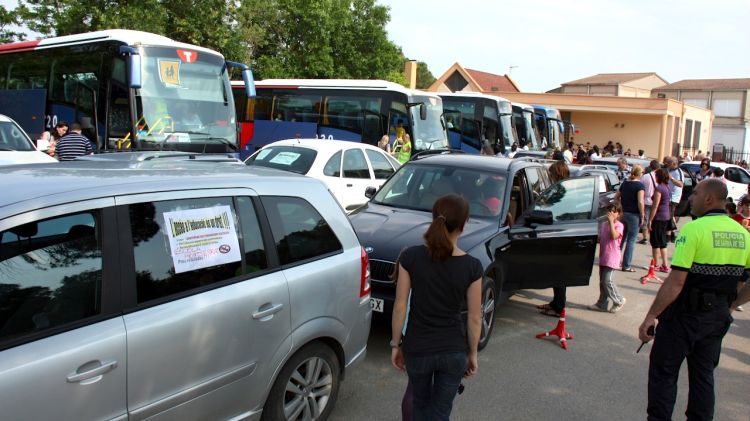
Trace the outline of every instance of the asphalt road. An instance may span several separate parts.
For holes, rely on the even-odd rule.
[[[635,273],[616,272],[615,280],[628,302],[618,314],[594,312],[585,308],[598,298],[598,266],[594,265],[589,287],[568,288],[567,328],[574,338],[565,352],[554,339],[535,339],[536,334],[554,328],[558,319],[538,314],[534,306],[550,300],[551,290],[521,291],[497,309],[495,330],[489,344],[480,354],[478,375],[465,382],[465,392],[456,398],[451,420],[632,420],[645,419],[648,360],[651,345],[647,344],[639,354],[634,353],[638,346],[637,329],[657,291],[657,284],[640,285],[639,279],[647,270],[640,269]],[[366,360],[351,370],[342,385],[332,420],[400,420],[400,401],[408,378],[390,365],[389,321],[382,319],[373,321]],[[716,372],[716,420],[749,420],[750,414],[750,308],[744,312],[734,312],[735,322],[724,340],[722,356]],[[673,418],[683,419],[687,401],[687,368],[684,364],[680,378],[678,396]],[[636,245],[635,266],[647,266],[651,250],[648,245]]]

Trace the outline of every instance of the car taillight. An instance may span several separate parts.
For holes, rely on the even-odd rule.
[[[359,297],[362,298],[370,294],[370,271],[369,258],[364,248],[362,246],[361,251],[361,275]]]

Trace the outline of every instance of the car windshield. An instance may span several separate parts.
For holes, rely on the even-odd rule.
[[[25,134],[15,123],[8,121],[0,121],[0,151],[31,151],[35,150],[34,146]]]
[[[310,169],[316,158],[317,152],[312,149],[290,146],[272,146],[261,149],[245,161],[246,165],[268,167],[301,174],[306,174]]]
[[[470,216],[477,217],[496,216],[500,215],[502,200],[505,195],[505,177],[496,173],[486,172],[465,168],[424,165],[407,165],[403,167],[386,182],[373,199],[373,202],[394,207],[430,211],[436,199],[448,194],[457,194],[465,198],[470,203]]]

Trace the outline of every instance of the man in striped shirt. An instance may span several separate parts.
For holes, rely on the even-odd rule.
[[[69,161],[81,156],[93,154],[93,149],[90,140],[81,134],[82,128],[80,124],[75,123],[70,126],[70,131],[58,141],[55,151],[60,161]]]

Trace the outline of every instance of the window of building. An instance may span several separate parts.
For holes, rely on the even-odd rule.
[[[708,100],[705,98],[686,98],[688,99],[683,99],[683,102],[687,105],[689,105],[702,108],[708,108]]]
[[[740,117],[742,109],[742,103],[740,99],[720,99],[718,98],[713,100],[713,110],[716,117]]]
[[[99,314],[101,310],[102,256],[99,235],[99,212],[82,212],[24,224],[0,233],[0,343],[34,333],[76,322]]]
[[[683,143],[683,147],[688,148],[692,148],[692,136],[693,124],[693,120],[689,119],[685,120],[684,136]]]
[[[311,204],[300,198],[292,197],[268,196],[261,199],[269,217],[272,232],[281,264],[286,265],[331,254],[342,250],[342,246],[335,234],[326,221],[315,209]]]
[[[701,126],[701,122],[699,121],[695,121],[694,124],[692,148],[699,148],[700,146]]]
[[[137,302],[141,303],[191,291],[233,278],[251,270],[243,267],[236,214],[231,198],[222,197],[164,201],[134,204],[129,206],[136,276]],[[249,239],[251,248],[257,249],[252,241],[257,241]],[[248,235],[254,235],[253,228],[249,227]],[[251,212],[246,206],[245,213]],[[245,250],[251,253],[255,250]]]

